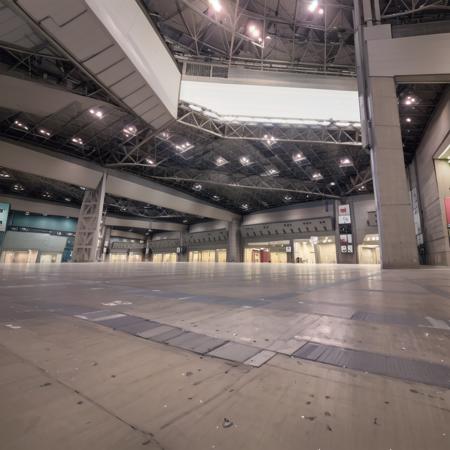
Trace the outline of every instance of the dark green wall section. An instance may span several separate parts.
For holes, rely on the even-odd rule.
[[[76,230],[77,220],[72,218],[68,218],[52,216],[52,217],[33,215],[26,215],[22,212],[13,211],[10,215],[11,219],[9,223],[10,226],[21,227],[46,230],[66,232],[75,232]]]

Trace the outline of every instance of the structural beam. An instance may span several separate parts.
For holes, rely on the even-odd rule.
[[[0,202],[10,204],[12,210],[19,211],[28,212],[36,214],[47,214],[51,216],[57,216],[78,218],[80,212],[79,208],[66,206],[53,202],[7,195],[0,195]],[[164,221],[136,219],[132,217],[117,217],[107,215],[105,218],[105,226],[147,229],[166,231],[182,231],[187,229],[186,225],[174,222]]]
[[[78,186],[83,186],[92,190],[96,189],[104,173],[107,172],[106,193],[116,196],[151,204],[185,213],[207,218],[229,221],[241,217],[236,214],[219,207],[211,205],[194,197],[176,190],[136,176],[113,170],[108,170],[98,165],[53,152],[41,150],[34,147],[16,144],[9,141],[0,140],[0,166],[17,171],[24,172]]]

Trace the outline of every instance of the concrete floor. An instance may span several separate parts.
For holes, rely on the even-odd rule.
[[[289,357],[289,353],[307,341],[450,366],[450,270],[445,268],[381,271],[377,266],[202,264],[126,264],[0,265],[1,294],[0,299],[0,447],[7,449],[139,449],[186,449],[419,450],[450,449],[450,391],[444,388]],[[91,310],[107,309],[154,320],[204,334],[276,351],[276,355],[259,368],[209,357],[143,339],[73,317],[78,309]],[[356,313],[368,316],[368,320],[353,320]]]

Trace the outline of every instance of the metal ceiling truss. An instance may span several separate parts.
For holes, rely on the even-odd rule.
[[[379,1],[379,5],[382,21],[388,21],[392,19],[399,19],[401,23],[410,22],[421,22],[433,20],[446,20],[450,19],[450,0],[374,0],[375,2]]]
[[[300,72],[327,73],[355,75],[352,14],[352,2],[344,0],[332,2],[320,2],[317,11],[312,12],[308,10],[311,0],[221,0],[222,9],[220,13],[214,11],[208,1],[180,0],[173,2],[157,2],[143,0],[144,4],[178,59],[198,61],[207,58],[214,58],[216,62],[230,66],[237,65],[264,70],[288,70]],[[253,24],[258,27],[259,33],[257,37],[248,33],[248,26]]]
[[[351,146],[361,146],[361,135],[359,129],[338,127],[334,125],[326,126],[304,125],[300,126],[273,124],[269,126],[262,124],[223,122],[219,120],[206,116],[200,112],[193,111],[188,109],[184,111],[178,121],[183,124],[214,135],[222,138],[264,141],[268,136],[272,136],[276,141],[285,142],[332,144]]]

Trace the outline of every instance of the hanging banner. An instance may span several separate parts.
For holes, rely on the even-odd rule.
[[[450,230],[450,197],[446,197],[444,200],[445,209],[446,215],[447,228],[449,228]]]
[[[341,253],[353,253],[353,245],[352,228],[351,219],[350,204],[345,204],[343,205],[339,205],[338,210],[338,219],[340,238],[340,247]]]

